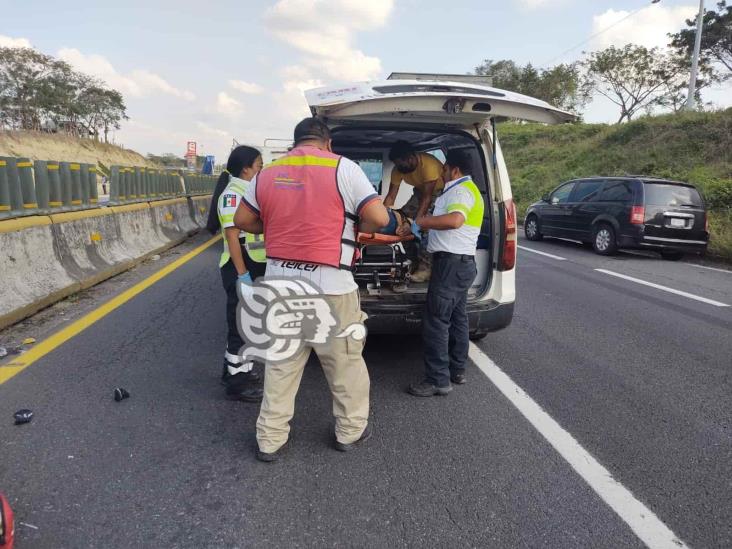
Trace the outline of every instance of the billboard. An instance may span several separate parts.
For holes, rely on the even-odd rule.
[[[190,170],[196,170],[197,147],[197,143],[194,141],[187,141],[187,150],[185,155],[187,162],[187,168]]]

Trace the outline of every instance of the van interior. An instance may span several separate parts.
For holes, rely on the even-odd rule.
[[[460,130],[448,130],[444,128],[426,129],[423,124],[418,128],[400,128],[371,127],[359,125],[355,127],[343,126],[332,129],[334,151],[358,163],[367,175],[377,192],[383,197],[387,195],[393,165],[388,158],[389,151],[393,144],[400,140],[408,141],[416,151],[431,154],[443,162],[449,150],[460,149],[467,153],[472,161],[472,178],[482,193],[486,204],[484,221],[476,253],[477,276],[469,293],[469,299],[479,296],[489,288],[492,269],[492,222],[493,212],[487,182],[488,174],[486,168],[490,159],[485,158],[484,149],[474,136]],[[429,282],[416,283],[410,280],[410,275],[418,266],[418,243],[408,237],[404,240],[389,242],[362,241],[359,245],[360,255],[356,262],[354,276],[361,291],[362,301],[373,301],[403,303],[424,303]],[[412,186],[402,182],[394,208],[399,209],[412,195]]]

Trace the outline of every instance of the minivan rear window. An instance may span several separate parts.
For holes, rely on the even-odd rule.
[[[702,207],[703,203],[699,193],[695,188],[681,185],[668,184],[662,183],[653,183],[645,182],[645,200],[646,204],[669,206],[685,206]]]

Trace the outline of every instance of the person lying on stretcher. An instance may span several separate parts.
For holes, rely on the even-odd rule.
[[[406,216],[402,211],[389,208],[387,210],[389,217],[389,223],[377,232],[381,234],[399,236],[403,237],[412,234],[412,226],[413,220]]]

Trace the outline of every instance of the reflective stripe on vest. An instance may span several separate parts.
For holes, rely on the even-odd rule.
[[[266,252],[264,248],[265,245],[263,235],[253,235],[242,231],[239,236],[244,235],[245,239],[245,248],[250,258],[254,261],[260,263],[266,262]],[[231,190],[243,197],[247,189],[240,184],[238,179],[231,178],[229,183],[222,193],[217,204],[217,213],[222,233],[224,224],[233,222],[234,214],[230,214],[222,215],[219,208],[221,201],[226,194]],[[230,253],[227,239],[224,235],[223,242],[223,249],[219,263],[219,267],[223,267],[230,259]],[[250,239],[257,242],[261,246],[250,251],[248,243]]]
[[[265,243],[263,235],[246,233],[245,242],[245,248],[250,258],[255,262],[262,263],[266,262],[266,254]]]
[[[482,226],[484,214],[484,200],[477,186],[471,179],[460,184],[472,194],[474,201],[472,208],[467,212],[466,225],[479,228],[480,229]]]
[[[346,233],[352,237],[353,221],[347,217],[343,199],[338,188],[337,173],[340,156],[314,147],[304,146],[293,149],[288,154],[265,167],[257,177],[256,196],[267,239],[266,257],[273,259],[321,264],[351,270],[356,248],[352,240],[343,237]]]

